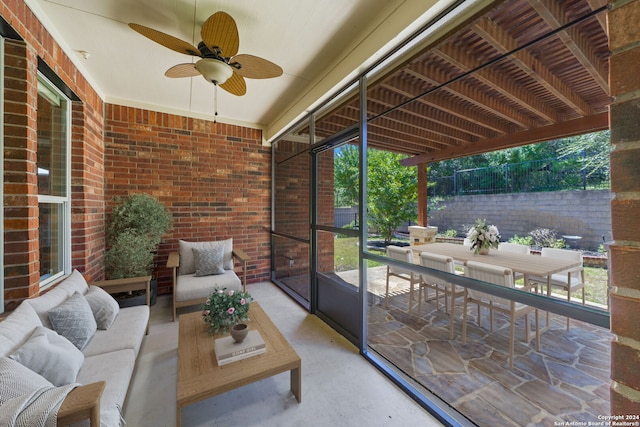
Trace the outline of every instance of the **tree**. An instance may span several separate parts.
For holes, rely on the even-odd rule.
[[[416,168],[410,168],[400,165],[399,160],[407,156],[391,152],[369,149],[368,154],[368,212],[369,224],[371,228],[377,229],[388,245],[391,241],[396,229],[405,222],[416,219],[417,181],[417,173]],[[348,203],[352,205],[358,203],[359,161],[358,146],[346,145],[336,151],[334,166],[334,181],[336,189],[336,199],[340,198],[340,205],[344,206]]]
[[[358,146],[349,144],[341,147],[335,151],[334,168],[335,202],[336,207],[348,207],[360,204],[359,203],[359,150]]]
[[[371,149],[368,154],[368,214],[370,226],[378,230],[386,244],[390,243],[397,228],[406,221],[415,220],[416,216],[417,184],[417,171],[415,167],[405,167],[399,164],[400,160],[406,156],[400,154]]]
[[[610,130],[596,132],[577,136],[566,140],[564,144],[559,148],[558,153],[561,156],[566,157],[578,155],[582,155],[584,160],[583,167],[588,176],[600,174],[608,178],[609,174],[609,163],[611,147],[610,140]]]

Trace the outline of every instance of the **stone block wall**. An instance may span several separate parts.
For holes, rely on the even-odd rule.
[[[567,243],[586,250],[596,250],[603,241],[609,242],[612,238],[611,225],[611,193],[605,189],[595,191],[576,191],[459,196],[446,200],[440,204],[443,209],[430,213],[429,225],[436,226],[441,233],[449,229],[457,229],[459,237],[464,235],[464,225],[472,225],[476,218],[485,218],[490,223],[498,226],[503,242],[516,235],[525,236],[535,228],[547,228],[555,230],[559,238],[563,235],[581,236],[581,240]]]

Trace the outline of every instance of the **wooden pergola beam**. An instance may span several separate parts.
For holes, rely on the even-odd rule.
[[[510,60],[528,75],[533,78],[543,87],[550,92],[557,98],[561,100],[568,106],[581,115],[592,114],[592,110],[589,104],[572,91],[572,89],[557,77],[539,60],[526,50],[520,50],[510,57]],[[472,27],[474,31],[494,47],[500,54],[505,54],[518,48],[518,42],[514,39],[494,22],[489,20],[483,20]]]
[[[414,166],[423,163],[428,163],[479,154],[487,152],[515,147],[567,137],[609,129],[609,112],[598,114],[516,133],[482,141],[463,148],[447,149],[432,153],[427,153],[401,160],[400,163],[405,166]]]
[[[609,93],[608,74],[606,68],[600,59],[596,56],[591,47],[576,27],[571,27],[566,30],[559,32],[557,35],[567,48],[576,58],[593,79],[605,92]],[[530,5],[545,21],[552,29],[557,29],[569,22],[561,8],[561,4],[557,2],[549,0],[529,0]]]

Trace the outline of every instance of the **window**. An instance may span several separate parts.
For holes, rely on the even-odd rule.
[[[37,170],[39,217],[40,267],[41,282],[40,287],[45,287],[57,278],[70,271],[70,121],[70,101],[40,74],[38,81],[37,124]]]

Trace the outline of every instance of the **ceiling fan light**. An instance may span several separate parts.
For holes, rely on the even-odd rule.
[[[215,84],[218,85],[225,83],[233,74],[233,69],[227,64],[222,61],[215,59],[205,58],[198,61],[195,65],[196,68],[206,80]]]

